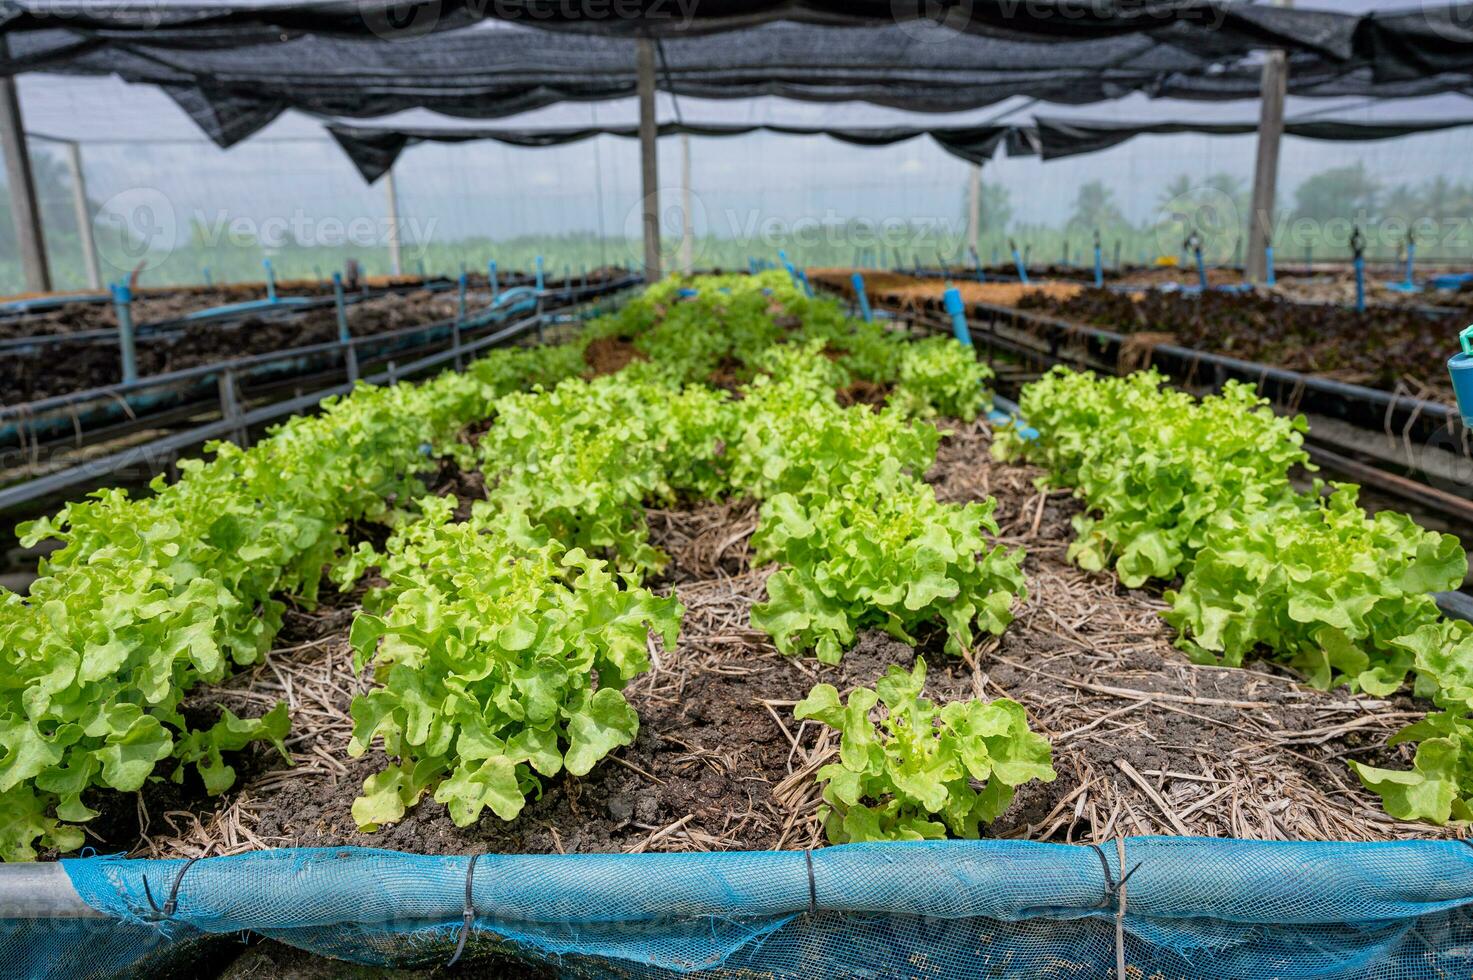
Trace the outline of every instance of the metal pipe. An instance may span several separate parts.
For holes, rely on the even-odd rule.
[[[681,177],[682,212],[681,270],[688,275],[693,272],[694,239],[692,209],[692,181],[690,143],[688,134],[680,133],[680,144],[682,164]]]
[[[391,275],[402,276],[402,256],[398,202],[394,172],[392,166],[385,173],[385,190],[388,213],[388,240],[390,259]]]
[[[62,864],[54,862],[0,864],[0,919],[102,919],[107,917],[84,902],[78,894]]]
[[[73,202],[89,287],[93,289],[101,289],[103,282],[95,240],[92,216],[87,198],[86,186],[80,144],[76,141],[68,141],[66,145],[68,165],[73,190]]]
[[[1249,227],[1249,241],[1245,273],[1250,281],[1257,282],[1264,280],[1263,261],[1266,247],[1272,239],[1288,77],[1288,60],[1285,50],[1272,50],[1266,56],[1261,77],[1261,109]],[[1276,0],[1277,6],[1292,6],[1291,0]]]
[[[647,283],[653,284],[662,278],[660,248],[658,168],[657,147],[658,128],[655,103],[655,53],[653,39],[641,36],[637,41],[636,60],[637,88],[639,111],[638,131],[640,143],[644,274]]]
[[[52,283],[34,177],[26,142],[14,75],[4,74],[0,76],[0,148],[3,152],[10,198],[12,220],[17,238],[26,289],[31,292],[51,292]],[[8,44],[0,37],[0,61],[8,58]]]

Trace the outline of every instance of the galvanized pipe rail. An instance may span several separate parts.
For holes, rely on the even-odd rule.
[[[138,465],[152,465],[188,447],[222,437],[242,438],[254,427],[313,407],[325,398],[350,392],[358,379],[371,384],[393,383],[432,369],[463,362],[482,351],[534,331],[540,336],[555,310],[541,310],[505,326],[484,337],[403,363],[389,362],[386,368],[373,374],[244,411],[234,390],[235,374],[240,365],[271,358],[269,354],[209,366],[209,371],[190,370],[202,374],[218,373],[219,419],[22,483],[0,489],[0,512]],[[546,291],[540,298],[564,299],[557,309],[566,309],[580,302],[622,290],[641,280],[635,275],[624,280],[566,291]],[[351,344],[334,343],[314,346],[329,350],[351,348]],[[422,326],[409,331],[423,331]]]

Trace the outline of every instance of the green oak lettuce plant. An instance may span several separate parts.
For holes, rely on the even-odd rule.
[[[1312,685],[1325,690],[1340,683],[1381,697],[1400,689],[1414,665],[1414,654],[1401,638],[1441,618],[1431,593],[1458,588],[1467,573],[1467,558],[1456,537],[1424,530],[1403,513],[1382,512],[1370,517],[1358,504],[1358,487],[1339,484],[1326,498],[1306,497],[1291,505],[1230,515],[1211,530],[1180,590],[1165,594],[1172,606],[1164,618],[1182,634],[1178,644],[1197,660],[1239,666],[1260,645],[1301,672]]]
[[[393,762],[366,780],[351,812],[365,831],[397,821],[428,792],[445,805],[458,827],[473,824],[487,807],[502,820],[513,820],[544,779],[564,771],[581,776],[615,748],[633,742],[639,719],[622,695],[623,686],[649,668],[647,645],[651,630],[673,645],[682,611],[678,601],[626,586],[604,563],[578,548],[566,550],[519,514],[497,511],[483,503],[472,522],[449,523],[451,502],[424,501],[425,518],[399,529],[379,562],[388,584],[371,596],[376,612],[360,612],[350,633],[358,669],[370,666],[375,687],[351,704],[354,727],[349,752],[356,757],[378,742]]]
[[[1024,708],[1012,700],[951,702],[939,707],[923,696],[926,668],[924,660],[918,658],[912,672],[893,665],[872,689],[856,688],[844,702],[833,685],[819,684],[795,708],[796,720],[814,719],[840,733],[839,760],[820,769],[816,777],[824,786],[820,818],[832,843],[979,837],[981,825],[997,819],[1012,801],[1017,787],[1035,779],[1046,783],[1056,779],[1048,740],[1030,730]]]
[[[832,489],[829,493],[779,494],[764,502],[753,544],[759,560],[783,563],[766,583],[768,601],[752,609],[752,625],[770,634],[780,652],[791,655],[812,647],[823,663],[838,663],[859,629],[874,625],[911,644],[918,626],[938,620],[946,623],[946,652],[969,656],[978,629],[1000,634],[1011,621],[1014,600],[1027,594],[1021,567],[1023,553],[988,545],[987,534],[997,534],[992,501],[962,505],[937,502],[933,488],[904,476],[892,458],[879,463],[866,481]]]
[[[1189,569],[1210,530],[1227,515],[1275,508],[1296,499],[1287,474],[1295,465],[1311,468],[1302,447],[1305,419],[1277,417],[1250,386],[1228,381],[1222,394],[1197,400],[1185,392],[1160,389],[1164,379],[1153,370],[1115,379],[1057,369],[1023,392],[1022,414],[1041,434],[1033,443],[1006,432],[994,443],[994,454],[1004,459],[1023,457],[1048,467],[1051,483],[1071,487],[1088,509],[1072,521],[1076,535],[1068,556],[1086,570],[1098,571],[1113,567],[1128,587],[1139,587],[1150,579],[1169,580]]]

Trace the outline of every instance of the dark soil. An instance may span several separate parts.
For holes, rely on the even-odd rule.
[[[582,377],[589,379],[615,373],[634,361],[648,361],[648,356],[634,345],[632,338],[616,336],[600,337],[589,343],[584,352],[584,358],[589,367]]]
[[[331,308],[310,310],[286,319],[251,318],[227,323],[197,323],[169,336],[138,338],[136,347],[139,375],[149,376],[229,359],[334,341],[337,337],[336,311]],[[7,352],[0,360],[0,404],[15,404],[121,382],[120,354],[115,344],[68,340],[35,351]],[[372,335],[453,317],[458,310],[456,293],[420,291],[365,300],[348,308],[350,330],[357,336]],[[485,297],[472,297],[472,307],[484,305]]]

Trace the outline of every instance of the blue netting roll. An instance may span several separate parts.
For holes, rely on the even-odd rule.
[[[475,927],[470,952],[493,948],[556,964],[571,976],[952,977],[1109,977],[1115,959],[1115,907],[1106,882],[1120,877],[1115,847],[1091,848],[1009,841],[850,845],[812,852],[812,866],[803,852],[646,855],[482,856],[474,874]],[[1165,977],[1435,977],[1473,974],[1473,849],[1453,841],[1373,844],[1279,843],[1139,837],[1126,842],[1126,869],[1140,865],[1128,885],[1125,945],[1130,972]],[[250,931],[329,956],[376,964],[421,965],[446,961],[460,934],[468,859],[346,848],[268,851],[196,862],[179,878],[185,862],[92,858],[62,862],[81,899],[108,918],[74,921],[53,936],[60,923],[10,921],[0,949],[21,976],[107,975],[121,965],[214,935]],[[96,929],[95,970],[90,975],[58,947]],[[178,905],[171,917],[157,913],[178,880]]]

